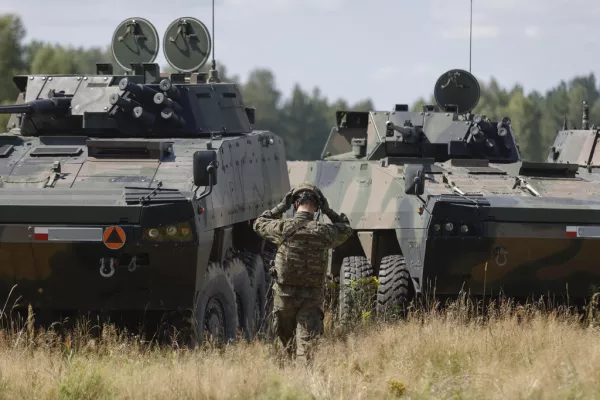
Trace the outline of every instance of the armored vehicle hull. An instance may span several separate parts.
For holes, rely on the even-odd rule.
[[[600,267],[597,263],[598,249],[594,231],[600,232],[600,200],[584,200],[562,197],[559,191],[552,193],[555,197],[537,197],[527,191],[512,188],[516,179],[499,165],[490,164],[486,167],[461,167],[448,163],[432,165],[433,174],[426,173],[425,204],[415,197],[405,195],[404,165],[383,166],[373,161],[287,161],[292,185],[308,180],[319,186],[333,208],[348,215],[355,233],[349,241],[334,250],[331,262],[331,274],[343,280],[342,266],[351,258],[361,257],[373,276],[377,276],[383,258],[397,256],[413,280],[408,288],[419,293],[427,287],[441,295],[454,295],[464,288],[474,295],[495,295],[501,293],[514,297],[548,295],[579,297],[589,296],[593,283],[600,284]],[[451,175],[456,188],[465,192],[467,196],[457,195],[444,181],[443,174]],[[446,230],[448,222],[452,224],[452,231]],[[600,186],[595,192],[600,195]]]
[[[205,265],[210,261],[222,262],[229,247],[241,250],[248,248],[259,254],[261,247],[248,225],[264,209],[276,204],[290,188],[284,161],[275,159],[285,154],[280,139],[268,132],[257,132],[241,137],[232,137],[211,143],[221,167],[219,181],[207,197],[198,202],[193,199],[192,156],[196,151],[206,151],[207,140],[164,140],[172,145],[173,155],[170,160],[120,158],[110,155],[90,158],[88,150],[96,144],[79,138],[52,138],[53,146],[44,145],[40,140],[8,135],[0,136],[0,146],[10,140],[14,152],[2,163],[10,172],[2,176],[0,192],[0,267],[3,289],[0,295],[5,299],[13,285],[17,285],[12,295],[22,296],[20,303],[56,309],[176,309],[189,306],[194,296],[198,264]],[[32,156],[37,151],[50,149],[56,153],[78,147],[82,152],[76,156]],[[53,177],[53,163],[56,159],[62,162],[60,176],[52,185],[44,187]],[[123,231],[124,237],[116,237],[112,244],[106,230],[114,225]],[[103,262],[110,272],[111,262],[115,267],[114,275],[103,279],[100,268]],[[116,152],[123,140],[102,140]],[[151,228],[165,229],[159,238],[153,239],[148,235]],[[258,177],[265,177],[261,185],[240,185]],[[227,230],[228,244],[217,243],[223,230]],[[265,147],[259,142],[265,139],[276,140],[272,146]],[[171,238],[166,231],[170,225],[178,230]],[[162,182],[164,187],[151,194],[158,182]],[[130,147],[125,150],[129,158],[133,152]]]
[[[252,229],[252,221],[265,210],[276,205],[290,189],[283,141],[271,131],[253,131],[254,109],[246,107],[237,85],[219,81],[214,70],[207,83],[205,73],[178,73],[162,78],[157,64],[151,64],[152,58],[133,63],[126,75],[113,74],[111,64],[99,64],[97,75],[18,76],[13,79],[21,92],[16,105],[0,107],[0,112],[11,114],[8,133],[0,136],[0,298],[18,310],[31,306],[43,316],[47,312],[131,312],[140,315],[153,311],[176,314],[191,322],[199,339],[212,335],[234,339],[241,328],[249,338],[257,332],[264,319],[268,278],[265,273],[271,256],[265,249],[265,243]],[[124,21],[114,34],[113,52],[123,67],[131,45],[143,37],[151,44],[157,40],[151,23],[138,18]],[[200,21],[187,18],[175,20],[167,31],[170,58],[186,46],[179,42],[207,34]],[[204,57],[200,47],[193,47]],[[143,47],[152,53],[153,46]]]
[[[597,238],[600,233],[600,185],[590,181],[583,194],[575,174],[578,167],[564,163],[534,163],[521,160],[509,117],[497,122],[468,112],[478,103],[479,87],[474,77],[464,70],[451,70],[440,77],[434,90],[438,106],[425,105],[423,112],[410,112],[407,105],[396,105],[392,112],[336,112],[337,123],[331,132],[320,161],[287,161],[291,185],[309,181],[320,187],[332,208],[347,215],[355,232],[352,238],[332,252],[330,259],[330,275],[345,286],[355,279],[374,276],[380,278],[376,306],[378,312],[394,305],[403,305],[416,294],[432,294],[453,296],[464,290],[473,295],[524,297],[552,296],[556,298],[585,299],[592,295],[596,285],[600,284],[600,266],[596,261],[600,255]]]

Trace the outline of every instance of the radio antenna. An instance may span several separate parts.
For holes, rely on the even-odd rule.
[[[473,0],[470,0],[470,28],[469,47],[469,73],[471,73],[472,53],[472,31],[473,5]],[[214,56],[214,51],[213,54]]]
[[[213,31],[213,69],[217,69],[217,63],[215,60],[215,16],[215,0],[213,0],[213,27],[212,25]],[[471,0],[472,3],[473,0]]]
[[[215,52],[216,43],[215,38],[215,2],[216,1],[212,0],[212,65],[211,69],[209,73],[209,82],[220,82],[217,69],[216,67]]]

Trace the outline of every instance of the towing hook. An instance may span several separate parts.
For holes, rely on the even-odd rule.
[[[100,260],[100,275],[105,278],[109,278],[113,276],[115,272],[115,259],[111,257],[110,259],[109,257],[109,262],[107,263],[105,258],[103,256]]]
[[[507,251],[504,247],[500,246],[495,248],[495,252],[496,254],[495,258],[495,262],[498,266],[502,267],[506,265],[508,260],[508,253]]]
[[[128,265],[128,270],[129,272],[133,272],[139,267],[137,264],[137,256],[133,256],[131,259],[130,263]]]

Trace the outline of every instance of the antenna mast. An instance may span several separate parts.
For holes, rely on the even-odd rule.
[[[213,0],[213,27],[212,25],[213,31],[213,69],[217,69],[217,63],[215,60],[215,44],[214,46],[215,40],[215,0]],[[470,0],[472,1],[474,0]]]
[[[215,25],[215,2],[216,1],[212,0],[212,44],[213,42],[212,49],[212,66],[209,75],[209,82],[220,82],[217,69],[216,70],[215,50],[216,44],[214,31]]]
[[[472,14],[473,4],[473,0],[470,0],[470,29],[469,48],[469,73],[471,73],[471,69],[472,51]],[[214,56],[214,51],[213,54]]]

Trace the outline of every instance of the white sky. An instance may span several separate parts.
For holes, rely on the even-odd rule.
[[[279,89],[287,96],[296,82],[307,91],[317,85],[330,100],[341,97],[351,102],[370,97],[378,109],[389,109],[396,103],[411,103],[420,96],[429,96],[437,77],[450,68],[469,69],[469,0],[216,0],[216,58],[224,62],[230,72],[245,78],[248,72],[257,67],[267,67],[274,71]],[[600,18],[600,0],[473,0],[473,74],[485,82],[494,75],[504,87],[519,82],[528,91],[535,89],[544,91],[560,81],[581,74],[598,73],[600,58],[597,22]],[[21,15],[27,30],[27,37],[77,46],[108,45],[117,25],[128,17],[148,18],[157,28],[160,39],[169,22],[179,17],[191,16],[202,19],[211,30],[211,0],[127,0],[86,1],[82,0],[1,0],[0,13],[13,12]],[[164,66],[165,61],[162,55],[156,60]]]

